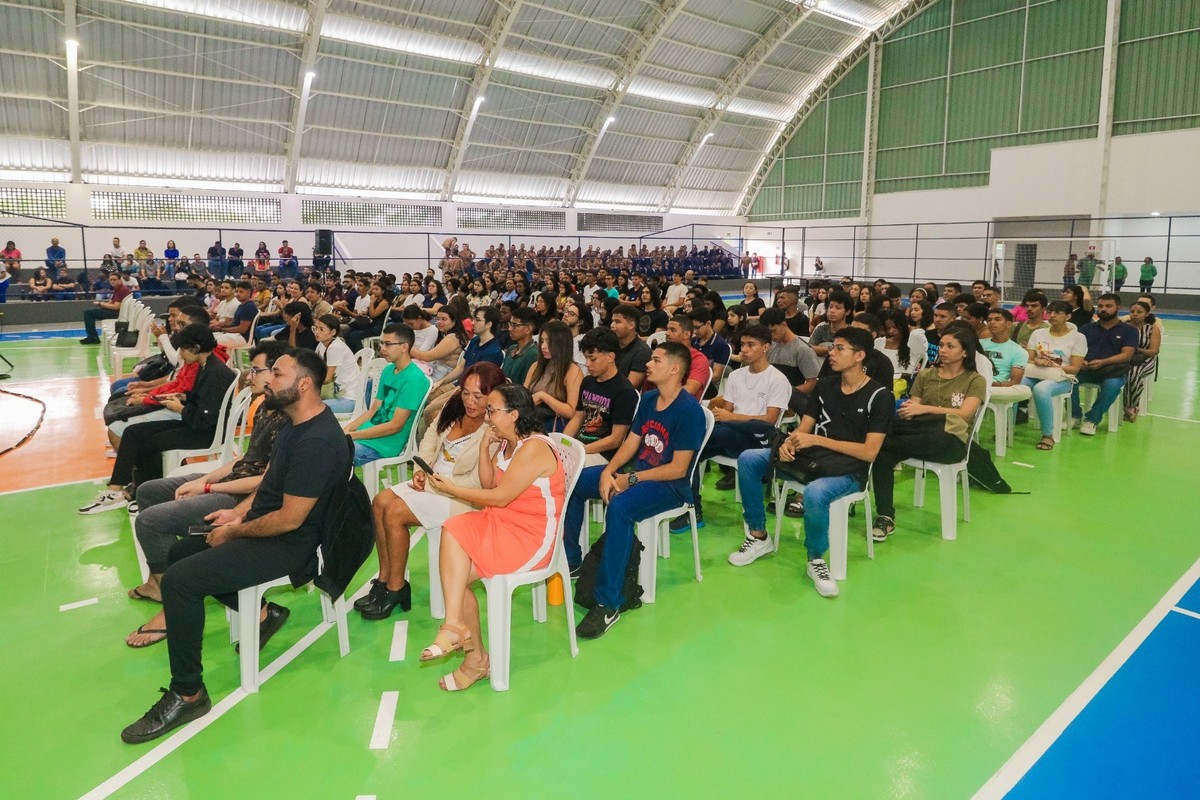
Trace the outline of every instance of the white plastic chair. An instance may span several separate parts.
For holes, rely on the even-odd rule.
[[[106,364],[110,361],[112,347],[116,332],[116,326],[118,322],[130,322],[136,309],[145,305],[130,294],[122,300],[118,310],[118,318],[101,320],[98,328],[101,340],[102,363]]]
[[[374,355],[379,349],[379,344],[381,340],[381,334],[364,338],[363,343],[364,348],[370,349]],[[389,323],[390,317],[393,310],[390,306],[385,313],[381,329],[386,328]]]
[[[495,575],[482,581],[486,589],[488,610],[488,642],[490,654],[490,681],[494,691],[507,691],[509,687],[512,598],[513,591],[520,586],[533,584],[533,614],[536,621],[542,623],[547,621],[546,580],[557,574],[567,595],[563,604],[566,612],[571,656],[578,656],[575,626],[574,600],[569,596],[572,584],[562,543],[566,501],[570,498],[583,466],[585,456],[584,444],[560,433],[550,436],[563,466],[565,492],[562,507],[559,511],[549,564],[543,568],[521,572]]]
[[[241,689],[247,693],[255,693],[264,678],[259,667],[259,642],[260,626],[259,611],[265,592],[272,588],[291,585],[290,577],[285,576],[278,579],[243,589],[238,592],[238,610],[250,610],[246,613],[230,610],[231,642],[240,644],[239,660]],[[347,602],[344,595],[331,600],[325,592],[319,591],[324,622],[336,625],[341,658],[347,656],[350,649],[348,633]],[[323,571],[323,562],[318,549],[318,571]]]
[[[110,348],[111,364],[112,369],[110,375],[113,380],[117,380],[125,376],[123,368],[126,361],[132,359],[139,361],[149,356],[151,339],[150,330],[154,317],[153,312],[149,307],[141,306],[135,310],[129,322],[129,330],[137,332],[137,340],[135,345],[131,347],[118,347],[114,342]]]
[[[355,354],[355,359],[360,378],[360,390],[355,399],[355,406],[352,411],[335,413],[335,417],[341,421],[347,421],[355,418],[361,414],[370,403],[370,398],[375,382],[388,362],[384,359],[376,359],[373,350],[365,347]],[[373,376],[371,371],[374,367]]]
[[[373,460],[363,465],[363,480],[369,495],[373,500],[380,490],[380,479],[386,477],[388,482],[383,488],[387,488],[407,478],[407,466],[418,453],[420,441],[418,434],[420,420],[429,397],[428,388],[416,410],[411,412],[408,440],[404,449],[398,456]],[[393,480],[393,472],[398,473]]]
[[[690,520],[694,560],[696,582],[703,581],[699,550],[697,523],[694,504],[690,500],[684,504],[639,521],[636,527],[636,535],[645,548],[639,567],[639,582],[643,588],[643,602],[650,603],[656,602],[657,563],[660,553],[662,558],[670,558],[670,538],[669,523],[677,516],[686,512]],[[693,457],[688,473],[689,487],[700,464],[699,456],[711,435],[714,425],[713,414],[706,408],[702,407],[705,417],[706,429],[700,448]]]
[[[872,537],[872,519],[870,495],[871,477],[868,470],[868,476],[862,490],[850,494],[836,500],[829,507],[829,564],[832,576],[835,580],[842,581],[846,579],[848,555],[849,525],[849,513],[853,503],[864,502],[865,531],[867,544],[868,559],[874,560],[874,543]],[[778,552],[784,515],[785,503],[779,499],[776,503],[776,521],[774,537],[774,549]],[[781,480],[778,497],[785,499],[790,491],[804,492],[805,484],[791,480]],[[799,528],[795,533],[799,539]]]
[[[163,473],[167,474],[190,458],[201,458],[205,461],[216,460],[220,463],[226,463],[242,453],[244,441],[249,435],[246,429],[247,416],[252,397],[250,386],[238,392],[238,382],[236,378],[230,385],[222,401],[212,443],[206,448],[169,450],[163,453]]]
[[[230,356],[230,366],[243,369],[249,367],[249,362],[248,355],[255,345],[255,330],[259,324],[262,313],[261,311],[257,313],[252,322],[248,333],[244,337],[247,343],[243,345],[226,345],[226,349]],[[244,358],[245,363],[242,363]]]
[[[926,471],[933,471],[937,477],[939,484],[941,516],[942,539],[954,541],[957,537],[957,493],[956,484],[961,481],[963,500],[963,522],[970,522],[969,480],[967,470],[970,448],[977,435],[985,414],[985,410],[990,398],[990,385],[982,405],[976,414],[967,439],[966,451],[962,460],[952,464],[942,464],[914,458],[903,460],[902,464],[916,468],[914,483],[914,506],[920,509],[924,504]]]
[[[666,331],[657,331],[650,334],[646,337],[646,343],[652,350],[657,346],[666,340]]]

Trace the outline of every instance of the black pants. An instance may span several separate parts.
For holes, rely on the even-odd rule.
[[[168,647],[172,680],[169,688],[181,695],[192,695],[203,685],[201,656],[205,613],[204,598],[211,595],[231,609],[237,610],[237,592],[242,589],[273,580],[302,570],[316,558],[317,535],[292,533],[273,537],[235,539],[215,547],[208,547],[203,536],[186,536],[173,546],[169,556],[170,564],[163,576],[161,586],[164,612],[169,632]]]
[[[936,463],[950,464],[962,460],[966,451],[966,444],[953,435],[945,432],[943,416],[938,415],[914,420],[898,420],[892,430],[887,436],[874,464],[872,474],[877,515],[895,517],[894,493],[895,465],[908,458],[917,458]]]
[[[109,484],[122,486],[135,481],[141,483],[162,477],[162,453],[175,449],[194,449],[207,447],[213,440],[214,431],[195,431],[179,420],[162,420],[133,424],[124,430]]]
[[[701,460],[717,456],[724,456],[736,459],[742,452],[752,449],[759,449],[769,446],[774,432],[774,426],[766,422],[757,421],[753,422],[717,422],[709,439],[700,455]],[[703,513],[700,488],[703,476],[697,467],[692,480],[692,494],[698,520],[703,519]]]

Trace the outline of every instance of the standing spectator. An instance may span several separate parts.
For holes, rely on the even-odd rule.
[[[1121,256],[1116,256],[1114,264],[1114,291],[1119,293],[1123,287],[1128,278],[1128,268],[1123,262]]]
[[[207,253],[208,267],[209,271],[216,279],[221,280],[225,279],[226,251],[218,239],[213,245],[209,247]]]
[[[1148,302],[1138,300],[1131,305],[1129,316],[1129,324],[1138,331],[1138,343],[1136,351],[1133,356],[1124,395],[1125,419],[1130,422],[1136,422],[1145,381],[1157,371],[1157,360],[1161,345],[1162,332]]]
[[[85,309],[83,316],[86,332],[86,336],[80,340],[80,344],[100,344],[100,339],[96,327],[97,321],[105,319],[115,319],[119,316],[119,312],[122,301],[131,294],[131,290],[123,283],[119,273],[113,272],[108,275],[108,282],[111,289],[111,295],[108,300],[98,300],[94,302],[95,308]]]
[[[1157,274],[1157,268],[1150,257],[1146,257],[1140,269],[1139,284],[1141,293],[1147,293],[1151,291]]]
[[[1082,286],[1091,288],[1098,263],[1094,252],[1089,251],[1084,258],[1078,262],[1078,268],[1077,283]]]
[[[1077,263],[1077,255],[1072,252],[1064,264],[1063,271],[1063,284],[1064,288],[1076,285]]]

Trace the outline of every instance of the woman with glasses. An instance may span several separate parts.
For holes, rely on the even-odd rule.
[[[583,370],[586,365],[586,360],[580,350],[580,342],[584,334],[593,329],[594,325],[593,316],[581,297],[575,296],[562,309],[562,320],[569,328],[572,335],[574,351],[573,360]]]
[[[400,483],[378,494],[373,503],[376,518],[382,523],[377,535],[379,572],[368,594],[354,604],[366,620],[381,620],[390,616],[397,605],[404,611],[411,609],[411,588],[405,579],[410,541],[410,528],[418,525],[428,530],[439,528],[451,517],[471,510],[472,506],[434,488],[424,470],[416,467],[411,481]],[[458,389],[450,396],[433,425],[429,427],[420,443],[418,454],[437,474],[464,488],[479,488],[480,443],[486,434],[485,411],[488,397],[495,388],[507,382],[499,367],[489,362],[479,362],[464,372]]]
[[[438,683],[444,691],[460,691],[489,676],[490,661],[483,645],[478,603],[471,586],[481,578],[544,567],[551,558],[565,501],[565,471],[549,438],[537,434],[541,427],[530,393],[522,386],[502,385],[490,392],[485,410],[489,424],[480,440],[478,456],[480,488],[466,488],[437,473],[427,477],[427,485],[461,502],[482,508],[447,519],[444,526],[439,562],[447,615],[433,643],[421,653],[421,661],[433,661],[461,650],[466,655],[461,666]]]

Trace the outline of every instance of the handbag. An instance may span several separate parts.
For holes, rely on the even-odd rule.
[[[130,331],[128,321],[120,320],[115,323],[115,335],[114,345],[117,347],[128,348],[137,346],[138,340],[138,335],[137,331]]]
[[[781,430],[776,430],[770,446],[771,452],[767,474],[768,482],[772,481],[777,477],[787,480],[807,484],[817,479],[825,476],[822,466],[814,458],[801,452],[794,453],[794,458],[790,461],[783,461],[780,457],[780,448],[787,439],[789,435]]]
[[[1055,382],[1061,382],[1070,378],[1060,366],[1046,367],[1031,363],[1026,365],[1024,375],[1030,378]]]

